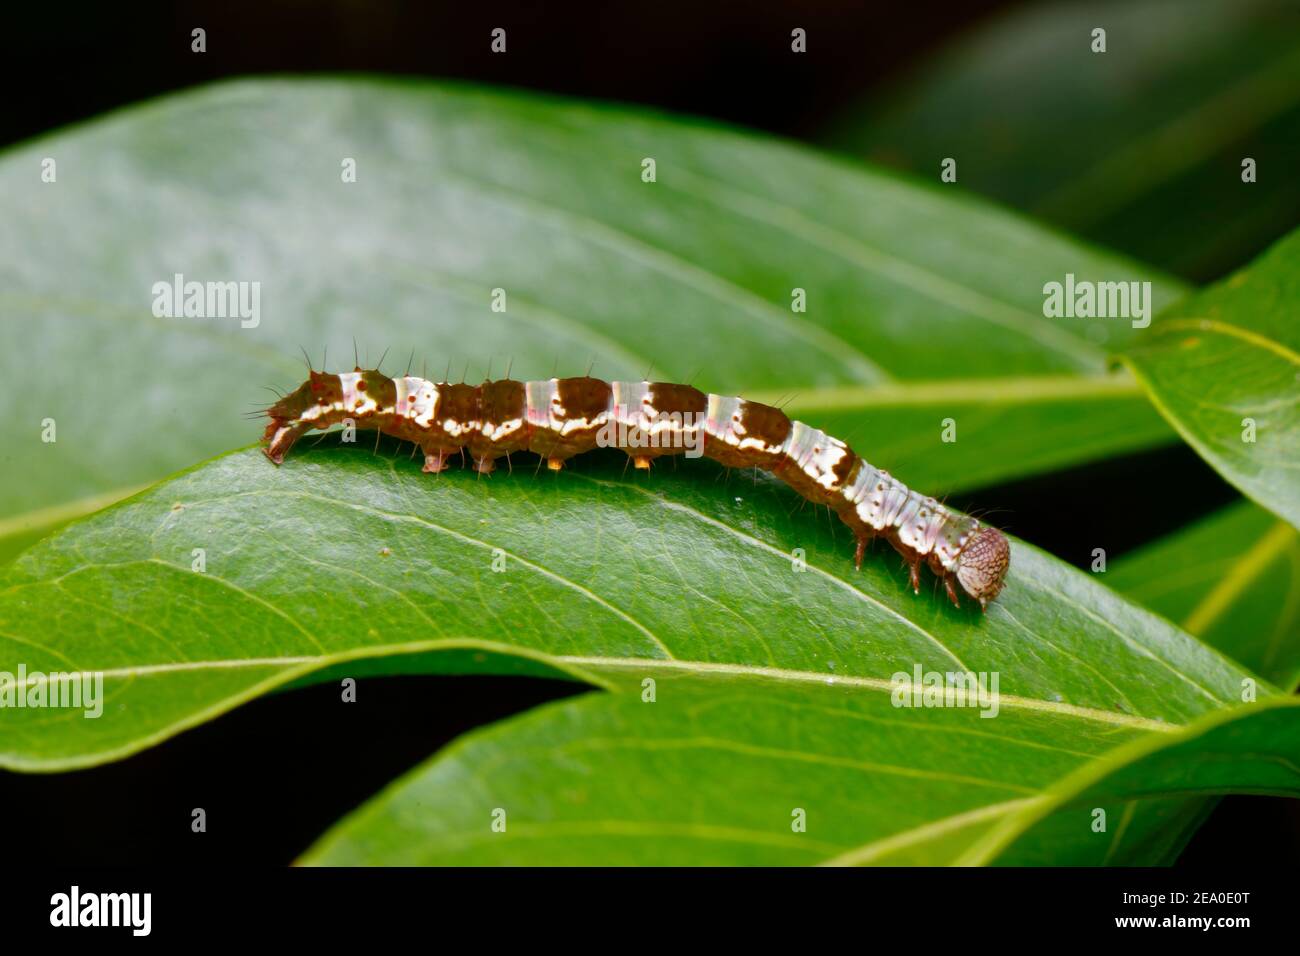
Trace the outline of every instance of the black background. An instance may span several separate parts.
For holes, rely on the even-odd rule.
[[[812,135],[829,115],[991,11],[1011,5],[993,0],[908,4],[830,0],[642,0],[638,2],[387,2],[380,0],[242,0],[179,3],[12,4],[4,12],[5,60],[22,87],[6,104],[0,143],[9,143],[125,104],[219,78],[256,73],[367,71],[457,78],[592,98],[641,103],[711,117],[795,137]],[[790,30],[797,25],[809,31],[809,55],[789,57]],[[498,25],[508,30],[508,56],[491,54],[489,32]],[[190,31],[197,26],[207,30],[207,53],[192,54]]]
[[[810,139],[830,115],[893,79],[951,38],[1014,4],[985,0],[949,4],[852,3],[847,0],[605,3],[391,3],[354,0],[284,0],[268,2],[24,5],[7,8],[0,48],[9,82],[0,127],[1,146],[125,105],[218,78],[251,74],[365,71],[447,77],[648,105],[711,117],[794,138]],[[286,863],[345,812],[464,731],[584,689],[546,681],[480,677],[363,679],[357,704],[342,705],[335,685],[288,692],[258,701],[125,761],[53,777],[0,774],[0,817],[39,839],[43,859],[71,863]],[[1002,526],[1083,568],[1096,541],[1105,540],[1110,560],[1238,497],[1191,450],[1173,447],[953,498],[956,507],[991,514]],[[1300,817],[1292,800],[1234,797],[1224,800],[1187,849],[1182,862],[1237,861],[1257,848],[1282,857],[1300,850]],[[797,25],[809,31],[809,54],[789,57],[790,30]],[[509,56],[491,55],[488,34],[497,25],[508,30]],[[199,25],[207,31],[207,53],[190,52],[190,30]],[[208,833],[190,832],[191,809],[207,810]],[[1096,487],[1127,489],[1120,500],[1095,501]],[[1076,534],[1079,514],[1088,514],[1087,545]]]

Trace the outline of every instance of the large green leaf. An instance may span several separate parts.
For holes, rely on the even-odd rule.
[[[358,673],[410,669],[563,674],[607,688],[600,700],[494,730],[510,768],[478,766],[471,773],[534,797],[529,807],[570,805],[576,836],[587,822],[619,819],[642,839],[576,840],[568,860],[676,859],[695,846],[695,863],[802,859],[974,815],[987,824],[1123,744],[1175,736],[1180,726],[1235,705],[1248,672],[1058,561],[1016,541],[1007,589],[987,613],[954,609],[937,593],[911,594],[896,558],[877,552],[855,573],[849,537],[773,480],[728,474],[705,461],[628,477],[617,453],[591,455],[559,475],[521,468],[483,480],[464,470],[433,477],[385,443],[377,453],[329,439],[275,469],[254,449],[218,459],[54,535],[20,557],[0,580],[0,640],[8,670],[103,670],[108,704],[99,720],[45,710],[8,710],[0,764],[19,769],[52,770],[92,764],[129,753],[288,682]],[[998,672],[1000,709],[991,721],[974,709],[894,709],[890,677],[920,665],[926,671]],[[764,802],[732,810],[690,797],[710,818],[732,812],[735,835],[703,846],[688,834],[657,851],[661,822],[676,819],[689,831],[699,819],[655,794],[713,794],[740,779],[769,793]],[[833,828],[795,854],[784,854],[791,811],[812,802]],[[753,815],[801,792],[808,796],[784,809],[773,840],[747,841]],[[574,773],[609,785],[597,794],[572,786]],[[645,678],[657,681],[656,704],[640,703]],[[553,719],[565,732],[548,746]],[[1096,842],[1086,828],[1077,835],[1084,847]],[[551,858],[511,852],[519,862]]]
[[[875,865],[981,864],[995,861],[1008,850],[1022,862],[1065,864],[1113,842],[1113,834],[1128,823],[1120,812],[1095,831],[1096,812],[1150,794],[1243,792],[1300,795],[1300,703],[1288,699],[1213,713],[1172,734],[1079,734],[1045,713],[1008,711],[989,730],[959,711],[904,712],[890,707],[888,696],[835,687],[811,693],[799,688],[681,680],[660,687],[659,700],[649,705],[630,695],[604,695],[563,702],[467,736],[356,811],[307,852],[302,862],[327,865],[524,864],[682,865],[699,863]],[[1029,860],[1017,841],[1049,853]],[[804,811],[806,830],[791,829],[796,812]],[[1045,821],[1054,824],[1049,845],[1040,838]],[[1086,753],[1106,753],[1089,763]]]
[[[1042,317],[1042,285],[1071,271],[1083,279],[1153,279],[1157,307],[1184,293],[1178,282],[1050,233],[989,205],[818,156],[808,150],[705,125],[572,102],[410,82],[284,79],[228,83],[167,98],[9,150],[0,160],[0,372],[7,386],[7,414],[0,418],[0,555],[171,471],[252,440],[240,413],[267,396],[259,387],[300,379],[299,346],[350,364],[354,337],[373,360],[389,347],[389,370],[427,359],[430,374],[501,372],[512,358],[516,378],[580,372],[594,359],[598,375],[689,379],[714,391],[796,396],[790,410],[847,431],[870,459],[937,494],[1173,439],[1129,375],[1106,374],[1103,348],[1132,341],[1127,325]],[[261,282],[261,323],[246,329],[235,319],[154,318],[152,286],[178,273],[190,280]],[[940,441],[943,419],[957,420],[957,443]],[[656,159],[657,182],[641,181],[645,157]],[[40,181],[45,158],[57,161],[55,183]],[[807,312],[790,309],[796,287],[807,292]],[[56,422],[57,442],[41,441],[45,419]],[[343,183],[343,161],[356,160],[356,182]],[[507,293],[505,313],[490,308],[497,287]]]
[[[1245,269],[1164,311],[1124,356],[1167,419],[1208,462],[1249,497],[1296,526],[1300,526],[1300,326],[1295,319],[1300,300],[1300,230],[1286,238]]]
[[[605,681],[647,661],[689,661],[876,681],[913,665],[1001,669],[1004,694],[1088,708],[1121,725],[1177,722],[1237,698],[1239,669],[1028,545],[1017,545],[1009,587],[988,617],[951,608],[939,593],[912,596],[897,557],[880,553],[854,574],[851,535],[769,478],[727,473],[705,460],[628,478],[621,454],[592,455],[561,475],[525,468],[479,481],[469,471],[434,477],[420,473],[420,462],[328,439],[276,469],[255,449],[215,460],[60,532],[10,565],[0,600],[0,634],[9,636],[7,656],[35,670],[103,670],[132,715],[125,719],[26,723],[21,711],[10,724],[1,761],[38,768],[90,763],[134,748],[261,689],[342,658],[465,644],[529,653],[572,673]],[[803,547],[810,571],[795,571],[795,549]],[[203,549],[204,572],[191,571],[195,549]]]
[[[959,183],[1110,246],[1194,278],[1216,279],[1294,227],[1300,215],[1300,184],[1291,173],[1300,121],[1300,9],[1290,0],[1092,0],[1021,6],[959,41],[890,90],[835,119],[826,137],[830,143],[861,156],[937,177],[942,157],[957,158]],[[1257,182],[1242,183],[1240,165],[1246,156],[1258,162]],[[1107,52],[1092,53],[1092,30],[1107,30]]]

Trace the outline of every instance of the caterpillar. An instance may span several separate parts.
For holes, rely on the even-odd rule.
[[[885,537],[908,563],[912,590],[919,593],[921,564],[926,564],[944,583],[949,599],[960,608],[957,586],[985,609],[1002,589],[1010,558],[1009,542],[1001,532],[918,493],[856,455],[847,444],[784,414],[780,409],[741,398],[707,394],[688,385],[646,381],[607,381],[587,376],[536,381],[488,380],[477,386],[432,381],[407,374],[396,378],[358,367],[353,372],[336,374],[309,370],[308,380],[263,411],[270,417],[263,437],[265,455],[278,466],[302,434],[346,423],[414,442],[424,453],[424,473],[442,472],[451,458],[468,452],[479,474],[492,473],[499,458],[526,451],[541,455],[551,470],[560,470],[568,458],[599,446],[624,449],[638,469],[649,469],[655,458],[667,455],[707,456],[728,467],[756,467],[769,471],[811,502],[830,506],[856,535],[855,565],[860,569],[866,547],[876,537]]]

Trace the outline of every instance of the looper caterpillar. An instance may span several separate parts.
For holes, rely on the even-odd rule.
[[[657,456],[697,452],[730,467],[757,467],[772,472],[807,500],[830,506],[857,536],[856,563],[860,568],[867,543],[877,536],[887,539],[909,564],[911,586],[917,592],[922,563],[940,577],[953,604],[961,605],[956,585],[986,608],[1002,589],[1011,556],[1004,534],[912,490],[855,454],[847,444],[801,422],[790,420],[780,409],[739,398],[704,393],[688,385],[643,381],[605,381],[587,376],[526,382],[509,379],[489,380],[478,386],[431,381],[407,374],[393,379],[376,370],[356,370],[339,374],[311,371],[307,382],[265,410],[271,419],[264,433],[266,455],[278,465],[300,435],[352,420],[357,426],[414,442],[425,452],[424,472],[444,471],[450,457],[467,451],[479,473],[491,473],[497,459],[515,452],[533,452],[545,458],[550,469],[559,471],[566,459],[599,446],[619,447],[632,457],[637,468],[648,469]]]

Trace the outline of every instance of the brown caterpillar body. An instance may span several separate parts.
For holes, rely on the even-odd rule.
[[[522,382],[505,378],[473,386],[432,381],[408,375],[394,378],[359,368],[347,374],[311,372],[307,382],[267,409],[266,455],[278,465],[301,434],[351,421],[359,429],[373,429],[417,444],[425,454],[424,472],[444,471],[451,456],[467,451],[479,473],[491,473],[498,458],[523,450],[541,455],[557,471],[566,459],[597,447],[619,447],[632,457],[637,468],[649,468],[655,456],[701,453],[729,467],[757,467],[772,472],[807,500],[831,507],[857,536],[856,564],[860,567],[867,543],[879,535],[889,541],[909,563],[911,587],[919,592],[919,571],[923,562],[942,579],[952,603],[961,605],[954,583],[984,607],[1000,593],[1009,564],[1010,546],[1002,533],[919,494],[857,456],[845,443],[790,418],[777,408],[732,397],[704,393],[686,384],[610,381],[587,377]]]

